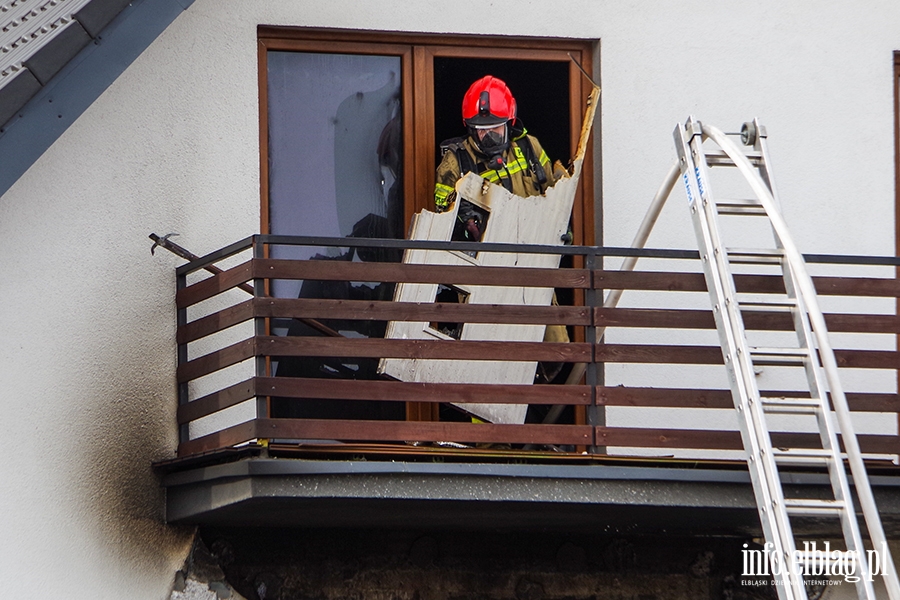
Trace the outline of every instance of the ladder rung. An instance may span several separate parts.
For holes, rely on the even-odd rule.
[[[763,397],[761,400],[763,406],[767,413],[774,414],[814,414],[823,408],[820,400],[815,398],[776,397]]]
[[[762,265],[775,264],[781,264],[783,257],[783,251],[780,249],[750,249],[730,248],[726,250],[730,262],[736,264],[758,264]]]
[[[823,466],[827,465],[829,461],[834,459],[834,455],[831,450],[821,449],[777,449],[773,448],[772,453],[777,464],[789,466]]]
[[[797,307],[797,303],[796,299],[788,298],[790,299],[775,301],[739,301],[738,305],[741,310],[752,310],[770,312],[790,312]]]
[[[749,215],[765,216],[767,213],[764,207],[755,199],[723,199],[716,202],[717,211],[721,215],[732,215],[736,216]]]
[[[802,348],[774,348],[750,347],[750,354],[755,364],[760,365],[785,366],[803,366],[809,355],[809,351]]]
[[[825,465],[827,460],[835,458],[832,450],[810,448],[796,449],[782,448],[773,448],[772,453],[777,463],[781,465],[794,466]],[[890,454],[862,453],[861,456],[865,461],[878,461],[889,462],[893,464],[900,464],[898,460],[898,455]],[[842,462],[848,458],[848,454],[842,451],[838,456]]]
[[[711,166],[734,166],[734,163],[728,155],[720,151],[704,152],[706,159],[707,165]],[[762,155],[758,152],[745,153],[745,155],[752,165],[758,167],[763,165]]]
[[[812,516],[839,515],[843,513],[845,509],[845,502],[836,500],[808,499],[802,499],[793,498],[784,500],[785,507],[789,515],[802,516]]]

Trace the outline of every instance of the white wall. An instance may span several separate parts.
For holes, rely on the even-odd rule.
[[[148,463],[172,456],[176,441],[174,366],[174,268],[178,261],[165,253],[150,257],[148,233],[180,232],[178,242],[202,254],[259,230],[259,175],[256,24],[418,31],[577,37],[601,40],[603,182],[606,244],[628,245],[650,198],[674,158],[671,128],[690,114],[728,131],[757,115],[767,126],[785,214],[802,252],[893,254],[893,173],[892,52],[900,47],[900,6],[890,1],[788,3],[560,1],[506,3],[459,0],[450,10],[445,3],[384,0],[363,2],[196,0],[0,200],[0,372],[2,417],[0,519],[0,582],[8,597],[127,598],[163,599],[187,550],[188,533],[162,524],[162,496]],[[649,245],[691,247],[687,217],[671,205]]]

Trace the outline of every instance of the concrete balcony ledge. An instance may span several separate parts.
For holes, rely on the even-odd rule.
[[[759,535],[758,517],[747,471],[734,469],[596,465],[462,464],[385,461],[343,461],[270,458],[258,457],[166,474],[161,482],[167,490],[167,520],[172,523],[224,526],[295,527],[463,527],[471,529],[546,529],[618,533],[683,532],[730,535]],[[900,475],[872,476],[871,481],[888,535],[900,534]],[[783,479],[787,495],[794,487],[820,488],[824,498],[829,488],[824,476],[811,473],[785,473]],[[840,535],[839,523],[822,518],[799,524],[797,535]]]

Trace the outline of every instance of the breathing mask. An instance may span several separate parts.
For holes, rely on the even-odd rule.
[[[505,167],[505,162],[502,154],[509,148],[508,126],[504,124],[501,132],[490,130],[481,135],[478,129],[472,132],[476,144],[481,152],[488,157],[488,167],[495,170]]]

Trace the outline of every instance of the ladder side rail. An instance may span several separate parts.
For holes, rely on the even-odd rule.
[[[883,566],[883,576],[890,600],[900,600],[900,586],[874,499],[852,421],[847,401],[837,374],[838,368],[834,353],[827,336],[827,328],[817,300],[813,283],[805,268],[803,259],[793,242],[787,230],[786,224],[775,206],[775,200],[768,188],[741,151],[718,129],[705,124],[704,132],[728,154],[754,190],[768,213],[773,228],[784,246],[785,256],[790,262],[795,274],[797,287],[806,299],[810,319],[820,352],[820,356],[830,391],[835,414],[839,424],[854,483],[874,549],[879,552]]]
[[[812,396],[820,401],[823,409],[821,415],[825,418],[824,427],[820,427],[822,438],[823,448],[832,452],[836,465],[843,465],[840,446],[837,440],[836,428],[834,426],[829,403],[827,397],[827,382],[818,361],[817,353],[818,349],[810,325],[807,307],[803,297],[797,295],[794,289],[793,273],[789,264],[785,266],[784,277],[788,294],[794,297],[797,304],[793,316],[801,347],[809,350],[809,360],[804,364]],[[844,494],[848,488],[844,483],[832,488]],[[846,472],[842,469],[838,469],[844,475],[840,479],[846,483]],[[835,498],[842,500],[850,499],[849,493],[843,498]],[[833,466],[829,464],[829,472]]]
[[[774,175],[769,166],[771,164],[767,141],[767,132],[764,126],[761,125],[758,118],[754,118],[752,123],[756,132],[756,139],[753,147],[760,153],[761,159],[761,164],[758,169],[761,177],[770,191],[774,200],[775,207],[781,212],[781,204],[775,184]]]
[[[703,180],[706,163],[704,159],[700,132],[687,132],[679,125],[676,129],[676,140],[679,150],[683,182],[686,188],[695,231],[701,246],[701,259],[709,290],[713,300],[714,315],[727,368],[747,458],[760,518],[766,538],[773,546],[773,552],[781,566],[777,575],[781,580],[781,585],[775,586],[780,600],[806,600],[805,589],[795,581],[788,568],[794,555],[793,537],[784,510],[777,509],[784,506],[770,439],[764,429],[760,430],[761,404],[755,391],[757,401],[753,402],[754,384],[752,365],[746,365],[750,358],[743,335],[734,329],[740,327],[741,315],[735,312],[733,280],[728,274],[727,253],[714,250],[721,247],[714,226],[709,220],[709,209],[715,210],[715,204],[709,202]],[[732,287],[731,300],[726,302],[729,296],[725,290]]]
[[[791,264],[787,263],[784,267],[785,286],[789,296],[794,297],[797,303],[793,315],[800,345],[808,350],[809,354],[804,365],[812,395],[819,400],[820,406],[816,413],[823,448],[831,453],[827,466],[832,488],[836,500],[842,502],[844,507],[840,512],[841,526],[848,551],[855,552],[857,557],[856,569],[858,573],[868,573],[869,569],[865,548],[855,510],[849,483],[842,457],[835,426],[826,394],[827,382],[817,356],[817,344],[811,328],[807,306],[803,295],[796,292],[794,271]],[[872,582],[864,575],[855,584],[859,597],[876,599]]]

